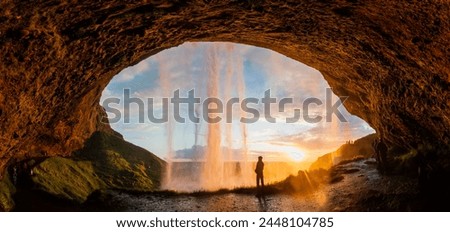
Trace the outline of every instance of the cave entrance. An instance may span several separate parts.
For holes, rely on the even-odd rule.
[[[213,190],[254,185],[254,167],[258,156],[263,156],[266,164],[265,173],[266,183],[272,183],[286,178],[302,169],[307,170],[319,156],[334,151],[342,145],[374,132],[372,128],[361,119],[350,114],[341,103],[341,100],[332,93],[329,86],[319,71],[271,50],[242,44],[219,42],[197,42],[184,44],[163,51],[142,61],[134,66],[128,67],[115,76],[103,92],[100,103],[106,109],[112,128],[122,134],[125,139],[152,152],[168,163],[162,188],[180,191]],[[337,161],[341,155],[336,153],[332,161]]]

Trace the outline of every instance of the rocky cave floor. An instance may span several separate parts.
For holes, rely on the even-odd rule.
[[[439,202],[430,202],[419,193],[416,179],[403,176],[388,176],[380,175],[373,159],[365,159],[339,165],[335,167],[332,180],[329,184],[323,185],[317,190],[309,194],[299,194],[273,193],[257,196],[254,191],[239,192],[235,191],[224,191],[205,193],[178,194],[171,192],[137,193],[110,190],[92,195],[84,205],[79,205],[53,198],[38,192],[20,191],[16,196],[16,211],[147,211],[162,211],[175,212],[200,211],[329,211],[441,211],[446,209],[437,207],[446,205]]]
[[[359,161],[336,166],[335,181],[322,187],[310,194],[289,194],[279,193],[262,196],[256,196],[256,194],[242,193],[192,194],[187,194],[167,196],[167,194],[133,194],[121,192],[108,192],[108,204],[121,211],[272,211],[389,211],[411,211],[418,210],[421,206],[416,204],[414,200],[418,195],[416,181],[410,178],[398,176],[384,177],[379,174],[375,167],[374,160],[361,160]]]

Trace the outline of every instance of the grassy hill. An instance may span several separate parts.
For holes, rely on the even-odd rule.
[[[151,191],[159,187],[161,180],[161,176],[164,170],[165,162],[150,152],[140,147],[134,145],[124,140],[121,135],[115,132],[105,131],[100,131],[94,133],[86,143],[84,148],[75,152],[71,157],[55,157],[49,158],[34,167],[33,172],[32,181],[37,188],[53,195],[66,199],[73,200],[79,202],[84,202],[90,194],[97,190],[106,189],[117,189],[137,191]]]

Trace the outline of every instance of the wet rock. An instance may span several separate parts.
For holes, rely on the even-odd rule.
[[[335,176],[331,177],[331,178],[329,182],[330,184],[334,184],[342,181],[343,179],[344,181],[344,176],[340,175]]]
[[[341,170],[341,173],[345,174],[349,174],[353,173],[358,172],[361,170],[356,168],[351,168],[349,169],[345,169]]]
[[[371,157],[374,153],[372,146],[373,141],[377,138],[377,134],[371,134],[350,143],[345,144],[340,147],[335,151],[318,157],[316,161],[310,165],[309,170],[325,169],[326,170],[330,169],[334,165],[342,165],[351,162],[355,162],[359,160]]]

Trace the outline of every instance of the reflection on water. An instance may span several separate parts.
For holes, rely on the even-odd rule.
[[[263,212],[267,212],[268,210],[268,206],[266,196],[262,195],[258,195],[260,196],[257,196],[259,204],[259,211]]]
[[[296,197],[288,195],[277,195],[256,197],[255,195],[229,193],[223,194],[204,196],[188,196],[188,195],[168,197],[164,195],[153,194],[145,196],[134,196],[129,194],[116,192],[111,199],[115,205],[120,207],[119,211],[142,211],[165,212],[191,212],[195,211],[206,212],[262,212],[293,211],[316,211],[320,210],[317,204],[313,202],[313,197],[305,197],[302,201]]]

